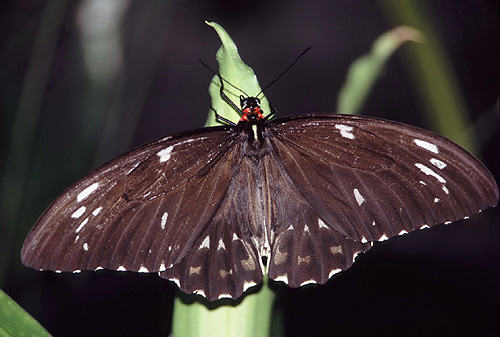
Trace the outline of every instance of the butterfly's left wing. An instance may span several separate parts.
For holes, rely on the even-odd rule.
[[[498,188],[490,172],[476,159],[466,151],[446,138],[429,131],[399,123],[367,117],[344,115],[305,115],[271,121],[268,137],[270,151],[276,160],[276,169],[282,177],[278,180],[288,182],[289,195],[294,195],[293,207],[289,207],[288,215],[276,210],[277,218],[269,272],[270,278],[287,279],[283,275],[292,270],[300,271],[306,264],[306,255],[313,259],[317,256],[328,257],[328,248],[345,255],[343,259],[324,263],[319,259],[310,264],[314,271],[296,276],[289,284],[294,286],[313,281],[323,283],[325,274],[331,274],[333,270],[349,267],[346,263],[356,251],[363,251],[369,248],[369,242],[382,240],[426,226],[458,220],[498,203]],[[324,251],[319,256],[315,251]]]

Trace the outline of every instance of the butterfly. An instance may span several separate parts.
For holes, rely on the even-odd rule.
[[[199,294],[211,300],[239,297],[249,288],[259,284],[264,276],[297,287],[311,283],[324,284],[335,274],[350,267],[357,255],[370,249],[374,242],[419,229],[464,218],[498,203],[498,188],[490,172],[466,150],[436,133],[396,122],[368,117],[333,114],[313,114],[273,119],[273,112],[265,117],[258,98],[241,96],[241,118],[239,122],[183,132],[157,140],[137,148],[97,168],[68,189],[45,211],[29,234],[22,249],[22,262],[29,267],[57,272],[106,269],[152,273],[157,271],[161,277],[175,282],[183,292]]]

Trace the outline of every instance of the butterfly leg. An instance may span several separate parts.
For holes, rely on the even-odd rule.
[[[236,124],[230,120],[224,117],[217,113],[217,111],[212,107],[210,107],[211,111],[212,109],[215,115],[216,121],[223,124],[227,124],[233,126],[237,125]]]

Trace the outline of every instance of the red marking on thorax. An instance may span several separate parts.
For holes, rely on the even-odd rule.
[[[261,110],[260,107],[255,107],[253,108],[247,108],[242,111],[243,115],[241,117],[239,121],[245,121],[249,122],[251,120],[250,119],[255,120],[259,120],[264,118],[264,115],[263,115]],[[250,118],[249,120],[249,115],[255,115],[258,117],[256,118]]]

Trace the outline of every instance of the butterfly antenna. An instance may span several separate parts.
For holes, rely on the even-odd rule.
[[[294,64],[307,52],[311,49],[311,47],[307,47],[300,55],[298,55],[292,63],[276,78],[261,90],[256,96],[257,97],[273,84],[281,78],[285,73],[289,71]]]
[[[241,92],[247,97],[249,96],[246,92],[234,85],[230,82],[221,76],[220,73],[214,70],[200,59],[198,59],[203,66],[205,67],[214,74],[218,76],[222,84],[222,81],[226,82],[229,85],[235,89]]]

